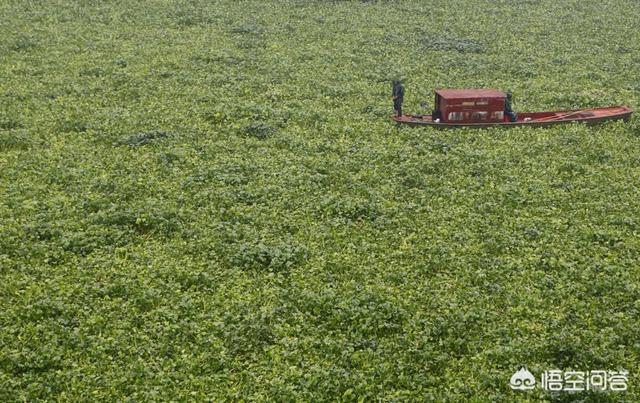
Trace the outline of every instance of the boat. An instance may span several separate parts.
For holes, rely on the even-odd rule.
[[[429,115],[411,115],[393,116],[392,119],[399,123],[411,126],[423,126],[439,128],[484,128],[500,126],[509,127],[543,127],[572,122],[582,122],[586,124],[594,124],[612,120],[628,120],[634,111],[630,108],[625,106],[613,106],[594,108],[541,112],[520,112],[511,114],[506,111],[507,94],[501,91],[493,89],[443,89],[435,91],[435,108],[433,113]]]

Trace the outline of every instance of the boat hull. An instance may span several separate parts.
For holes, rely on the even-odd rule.
[[[457,123],[446,122],[434,122],[430,115],[413,115],[393,116],[392,119],[399,123],[411,126],[422,126],[447,129],[460,128],[479,128],[502,127],[545,127],[574,122],[580,122],[590,125],[597,124],[612,120],[627,120],[631,117],[633,110],[624,106],[613,106],[611,107],[549,112],[518,113],[518,119],[514,122]]]

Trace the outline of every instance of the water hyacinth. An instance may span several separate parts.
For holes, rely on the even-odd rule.
[[[400,76],[406,89],[403,109],[410,113],[430,113],[419,105],[433,105],[433,89],[487,87],[513,90],[515,111],[555,110],[619,104],[638,109],[640,32],[637,28],[639,1],[555,0],[402,1],[228,0],[34,2],[21,0],[0,2],[0,320],[0,400],[137,401],[516,401],[571,400],[638,401],[639,327],[640,135],[638,119],[593,127],[571,124],[562,127],[443,131],[399,127],[392,122],[391,80]],[[541,372],[549,370],[629,370],[629,391],[594,394],[590,392],[548,394],[539,387]],[[534,390],[511,390],[510,377],[523,367],[536,377]]]

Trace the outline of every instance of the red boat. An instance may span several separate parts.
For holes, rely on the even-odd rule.
[[[505,103],[508,97],[504,92],[493,89],[444,89],[435,91],[435,109],[433,115],[405,115],[392,117],[395,121],[412,126],[427,126],[439,128],[458,128],[462,127],[481,128],[500,126],[510,127],[519,126],[542,127],[571,122],[583,122],[587,124],[592,124],[619,119],[628,120],[634,111],[626,106],[617,106],[549,112],[533,112],[529,113],[521,112],[514,114],[505,113]]]

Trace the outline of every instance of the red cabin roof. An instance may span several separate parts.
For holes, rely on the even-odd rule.
[[[497,98],[506,98],[506,94],[504,92],[494,89],[441,89],[434,92],[444,99],[450,100],[455,99]]]

